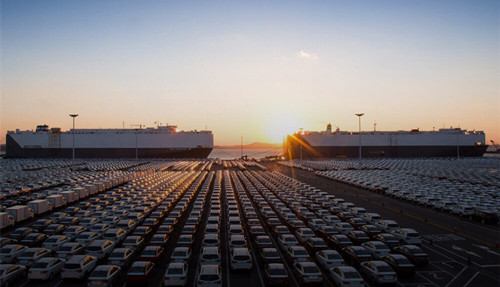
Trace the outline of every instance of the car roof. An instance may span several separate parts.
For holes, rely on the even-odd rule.
[[[216,274],[220,273],[218,271],[219,265],[206,264],[202,264],[201,267],[200,273],[203,274]]]

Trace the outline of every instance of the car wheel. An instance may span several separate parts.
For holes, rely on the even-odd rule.
[[[482,218],[481,221],[482,224],[485,224],[486,222],[484,218]]]
[[[4,285],[6,287],[10,287],[10,281],[6,281]]]
[[[458,216],[463,217],[463,214],[461,213],[458,214],[460,215]]]
[[[54,273],[51,273],[49,276],[49,280],[53,280],[54,278]]]

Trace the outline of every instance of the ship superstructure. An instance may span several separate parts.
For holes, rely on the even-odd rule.
[[[301,158],[346,157],[359,157],[360,136],[361,138],[361,157],[435,157],[482,156],[486,149],[484,131],[469,131],[458,128],[440,129],[436,131],[422,131],[415,129],[408,131],[366,131],[358,132],[342,131],[338,128],[333,132],[330,123],[325,131],[306,131],[287,136],[284,153],[286,157],[293,159]]]
[[[178,131],[176,126],[170,125],[136,129],[72,129],[63,133],[59,128],[50,128],[46,125],[39,125],[35,131],[9,131],[6,136],[6,157],[17,158],[29,158],[38,157],[47,158],[54,157],[67,158],[72,157],[73,145],[75,149],[75,157],[80,158],[201,158],[207,158],[213,148],[213,132],[206,130]]]

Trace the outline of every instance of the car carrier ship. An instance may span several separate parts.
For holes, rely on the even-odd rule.
[[[361,146],[361,157],[368,157],[474,157],[479,157],[483,155],[487,148],[485,144],[485,133],[481,131],[469,131],[458,128],[440,129],[436,131],[422,131],[415,129],[408,131],[372,131],[352,132],[338,130],[332,131],[332,125],[328,124],[326,131],[308,131],[300,132],[287,136],[284,146],[284,154],[287,159],[346,157],[359,157],[359,146]]]
[[[134,129],[72,129],[63,133],[59,128],[50,128],[46,125],[38,125],[35,131],[8,131],[6,137],[6,158],[72,158],[74,146],[76,158],[207,158],[213,148],[213,132],[206,130],[178,131],[176,126],[171,125]]]

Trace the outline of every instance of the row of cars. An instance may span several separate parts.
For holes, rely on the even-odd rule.
[[[316,172],[317,175],[337,181],[381,193],[397,199],[424,206],[487,224],[497,224],[500,213],[500,198],[497,191],[500,186],[498,179],[492,180],[490,170],[494,170],[493,164],[498,164],[496,159],[486,159],[462,159],[458,161],[442,160],[367,160],[364,164],[369,166],[361,169],[345,168],[340,168],[333,170]],[[318,165],[324,165],[339,164],[339,160],[323,161],[314,163]]]
[[[128,271],[127,280],[131,282],[135,279],[145,280],[155,261],[161,257],[171,228],[160,228],[160,223],[175,202],[201,174],[194,172],[164,172],[160,174],[150,173],[143,177],[132,180],[124,186],[112,189],[83,201],[76,205],[54,213],[27,226],[16,229],[1,239],[0,259],[5,270],[0,276],[2,285],[13,282],[11,274],[26,273],[29,280],[53,280],[56,276],[65,279],[88,278],[89,285],[118,280]],[[164,192],[146,190],[144,186],[153,186],[155,190],[160,189]]]
[[[320,266],[337,284],[344,286],[345,275],[342,270],[353,274],[352,269],[361,271],[367,279],[378,282],[383,278],[387,281],[396,281],[396,275],[404,277],[415,273],[415,266],[428,263],[428,256],[418,245],[421,241],[419,234],[414,230],[400,227],[393,221],[381,219],[380,215],[366,212],[363,208],[357,207],[352,205],[312,187],[278,173],[245,173],[255,187],[247,185],[253,200],[257,205],[278,244],[279,248],[285,253],[290,262],[303,261]],[[390,275],[380,277],[384,270],[392,270]],[[375,227],[375,222],[385,225],[385,230]],[[302,280],[307,280],[306,275],[296,272]],[[335,266],[324,263],[330,262],[343,266]],[[356,276],[359,280],[363,281],[362,276]]]

